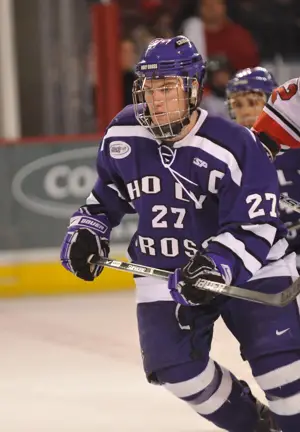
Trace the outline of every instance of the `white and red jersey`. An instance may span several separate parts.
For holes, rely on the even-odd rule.
[[[300,147],[300,78],[294,78],[284,83],[273,91],[261,114],[256,121],[252,129],[257,132],[264,132],[279,144],[293,148]]]

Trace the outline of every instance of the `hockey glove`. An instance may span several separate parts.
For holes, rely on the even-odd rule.
[[[213,260],[209,257],[201,254],[198,251],[195,256],[183,267],[180,269],[176,269],[175,272],[170,275],[168,283],[168,287],[175,302],[187,306],[193,306],[204,305],[209,303],[218,296],[218,294],[202,290],[196,286],[199,279],[205,279],[207,280],[221,283],[225,283],[225,279],[217,268]]]
[[[93,281],[102,271],[104,267],[88,264],[88,258],[92,253],[99,256],[108,257],[109,251],[109,239],[110,230],[107,218],[104,214],[90,215],[82,214],[81,209],[75,212],[71,218],[67,233],[62,244],[60,257],[62,264],[65,268],[73,273],[78,277],[87,281]]]

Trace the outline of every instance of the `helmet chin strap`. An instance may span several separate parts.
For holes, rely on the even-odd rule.
[[[190,116],[187,116],[182,120],[166,124],[165,125],[153,126],[151,128],[153,132],[157,138],[162,138],[165,140],[163,141],[168,141],[168,133],[172,134],[169,139],[171,139],[179,135],[184,127],[186,127],[190,122]]]

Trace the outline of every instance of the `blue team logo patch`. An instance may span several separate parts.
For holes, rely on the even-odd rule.
[[[112,158],[117,159],[121,159],[126,157],[131,153],[131,149],[130,145],[125,142],[121,141],[114,141],[112,142],[111,142],[109,147],[110,155]]]

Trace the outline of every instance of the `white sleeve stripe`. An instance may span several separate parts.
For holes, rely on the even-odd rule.
[[[275,227],[269,224],[252,224],[254,225],[248,224],[250,225],[241,225],[241,228],[246,231],[250,231],[251,232],[257,236],[263,238],[271,245],[273,244],[277,230]]]
[[[112,184],[108,184],[107,186],[116,192],[119,198],[125,201],[133,208],[134,208],[133,204],[126,199],[121,193],[115,184],[111,183]]]
[[[298,278],[298,273],[296,267],[295,257],[294,253],[292,253],[279,259],[275,261],[271,262],[264,266],[249,280],[251,281],[268,278],[283,277],[290,277],[293,281]]]
[[[122,195],[120,191],[115,184],[111,183],[109,184],[107,184],[107,186],[116,192],[119,198],[123,199],[121,200],[126,200],[126,198]]]
[[[116,192],[119,198],[127,202],[133,209],[135,208],[133,204],[126,199],[120,192],[118,188],[113,184],[108,184],[108,186]],[[96,198],[93,193],[89,193],[91,194],[87,197],[86,202],[87,205],[93,205],[97,204],[97,205],[101,204]]]
[[[271,248],[267,256],[267,260],[274,261],[272,260],[277,260],[281,258],[285,255],[288,245],[288,243],[286,239],[284,238],[280,239],[271,247]]]
[[[89,193],[91,194],[87,197],[86,202],[87,205],[101,204],[96,198],[93,193]]]
[[[243,263],[244,267],[252,274],[254,274],[260,269],[262,265],[254,256],[247,252],[245,248],[245,244],[241,241],[237,239],[229,232],[226,232],[219,235],[212,240],[212,243],[217,242],[223,245],[229,249],[233,252],[240,258]]]
[[[265,106],[264,109],[264,110],[268,115],[270,117],[277,123],[290,135],[296,140],[299,141],[299,135],[298,135],[289,127],[288,127],[287,123],[284,122],[279,118],[280,112],[279,110],[278,115],[277,117],[276,112],[276,108],[273,107],[274,112],[267,108],[269,107]]]
[[[239,167],[238,163],[235,157],[231,152],[206,138],[198,136],[195,136],[187,142],[184,142],[181,146],[179,142],[176,146],[176,148],[186,146],[197,147],[204,151],[223,162],[227,165],[230,171],[232,179],[239,187],[241,185],[242,177],[242,172]]]

